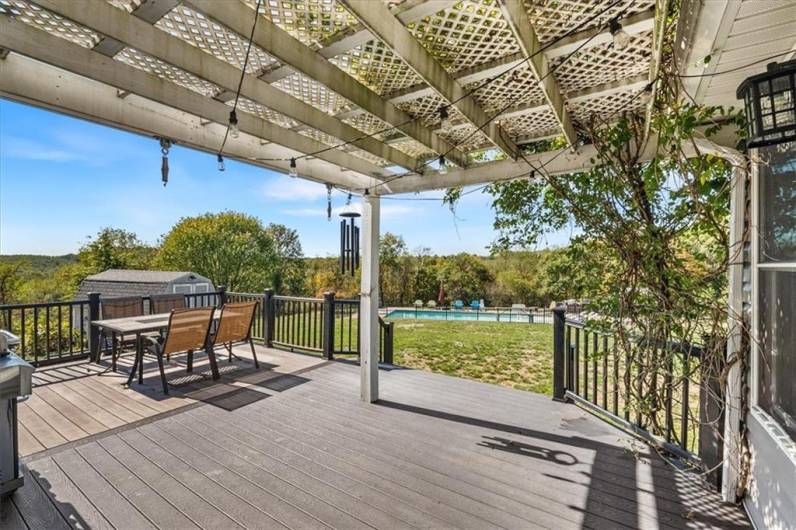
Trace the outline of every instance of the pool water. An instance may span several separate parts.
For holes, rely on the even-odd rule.
[[[386,319],[419,319],[442,320],[475,321],[529,323],[552,323],[552,314],[548,312],[541,313],[521,312],[498,312],[486,310],[465,310],[397,309],[388,311],[386,315]]]

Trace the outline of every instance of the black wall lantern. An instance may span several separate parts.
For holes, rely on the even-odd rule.
[[[351,198],[349,194],[348,202],[345,207],[341,210],[340,215],[342,218],[340,225],[340,269],[343,274],[349,273],[354,277],[356,269],[359,267],[359,240],[360,230],[355,221],[361,215],[350,203]]]
[[[787,142],[796,139],[796,60],[783,63],[769,63],[765,73],[747,78],[737,89],[737,98],[743,99],[748,123],[748,132],[747,147],[762,147]]]

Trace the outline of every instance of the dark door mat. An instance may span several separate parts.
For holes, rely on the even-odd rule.
[[[273,391],[280,392],[311,381],[310,379],[295,375],[289,374],[284,374],[267,380],[256,383],[256,385]]]
[[[237,409],[269,397],[268,394],[245,388],[241,388],[216,396],[201,400],[205,403],[218,407],[231,412]]]

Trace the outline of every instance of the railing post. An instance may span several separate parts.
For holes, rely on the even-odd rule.
[[[334,343],[335,313],[335,292],[324,293],[323,310],[324,319],[323,334],[323,357],[329,360],[333,359]]]
[[[724,458],[723,428],[724,424],[724,391],[719,377],[715,374],[703,373],[703,379],[700,384],[699,425],[698,455],[707,469],[711,470],[706,477],[707,482],[720,491],[722,482],[722,468],[721,464]],[[683,355],[689,355],[690,351],[686,351]],[[682,449],[688,450],[686,446]]]
[[[261,310],[262,314],[263,332],[263,340],[266,347],[273,347],[274,325],[275,320],[273,298],[274,293],[272,289],[265,289],[263,298],[263,302]]]
[[[227,300],[227,288],[225,285],[222,285],[218,286],[218,307],[222,307],[226,304]]]
[[[554,333],[553,342],[554,351],[553,382],[553,399],[557,401],[564,401],[566,388],[565,385],[565,328],[566,322],[565,309],[559,305],[553,311],[553,329]]]
[[[393,364],[393,354],[394,322],[388,322],[384,321],[380,318],[380,325],[383,336],[383,340],[381,356],[381,362],[387,364]]]
[[[100,318],[100,293],[88,293],[88,300],[89,306],[88,325],[89,351],[91,360],[94,362],[99,362],[100,350],[100,336],[99,329],[95,326],[90,323]]]

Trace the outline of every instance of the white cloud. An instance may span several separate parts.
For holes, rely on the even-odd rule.
[[[275,199],[282,201],[314,201],[327,196],[326,187],[322,184],[298,178],[292,178],[284,176],[280,176],[268,182],[263,188],[263,192],[266,198]]]

